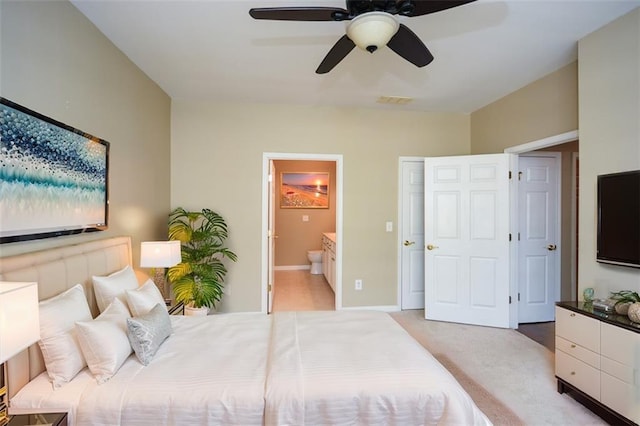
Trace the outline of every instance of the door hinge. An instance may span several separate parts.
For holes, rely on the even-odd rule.
[[[512,171],[509,171],[508,174],[508,178],[511,179],[512,179]]]
[[[510,295],[509,297],[509,304],[513,303],[512,302],[512,299]]]
[[[512,240],[512,235],[513,234],[509,233],[509,242],[513,241]]]
[[[520,241],[521,237],[520,238],[520,234],[518,231],[517,236],[517,240]]]
[[[268,284],[268,292],[271,292],[272,290],[272,284]]]
[[[522,173],[520,170],[518,173],[518,181],[522,180],[521,179]]]
[[[517,300],[520,301],[520,293],[518,293],[518,295]]]

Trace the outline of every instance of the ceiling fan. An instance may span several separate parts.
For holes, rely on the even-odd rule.
[[[476,0],[346,0],[346,9],[331,7],[287,7],[253,8],[248,12],[254,19],[300,21],[350,21],[346,29],[346,34],[340,38],[330,50],[318,67],[315,73],[322,74],[329,72],[357,46],[371,53],[386,45],[400,56],[418,67],[425,67],[435,58],[416,34],[403,24],[399,23],[395,15],[410,17],[420,16],[437,12],[469,3]]]

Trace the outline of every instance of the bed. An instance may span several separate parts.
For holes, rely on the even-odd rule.
[[[37,344],[7,362],[10,413],[68,411],[70,425],[203,425],[212,424],[257,425],[447,424],[464,425],[488,425],[489,421],[449,372],[386,313],[370,311],[339,311],[335,312],[285,312],[268,315],[257,313],[222,314],[205,317],[170,316],[172,333],[160,346],[150,362],[144,366],[133,352],[109,380],[100,384],[86,367],[63,386],[53,389]],[[107,275],[131,264],[131,243],[129,237],[119,237],[4,258],[0,264],[0,279],[7,281],[39,281],[40,299],[47,299],[82,283],[93,316],[99,314],[90,278],[94,275]]]

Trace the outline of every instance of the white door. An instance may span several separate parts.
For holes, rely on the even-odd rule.
[[[559,213],[559,157],[551,152],[548,156],[520,156],[519,162],[518,185],[519,238],[518,255],[518,286],[519,296],[518,319],[520,323],[553,321],[555,317],[555,302],[560,299],[559,231],[558,221]]]
[[[276,237],[275,232],[275,168],[273,160],[269,160],[269,172],[268,183],[269,187],[268,226],[268,282],[267,299],[268,313],[272,312],[274,284],[274,264],[275,242]]]
[[[425,163],[425,293],[425,319],[508,328],[510,324],[510,205],[509,154],[482,155],[426,158]]]
[[[420,160],[401,162],[401,195],[402,199],[401,204],[402,212],[400,229],[402,242],[401,249],[401,309],[421,309],[425,307],[424,282],[424,161]]]

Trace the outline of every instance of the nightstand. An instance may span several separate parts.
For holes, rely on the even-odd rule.
[[[7,426],[25,426],[40,425],[63,426],[67,426],[67,413],[44,413],[40,414],[23,414],[10,416],[10,420]]]
[[[184,315],[184,303],[182,302],[172,302],[171,304],[167,306],[168,311],[170,315]]]

